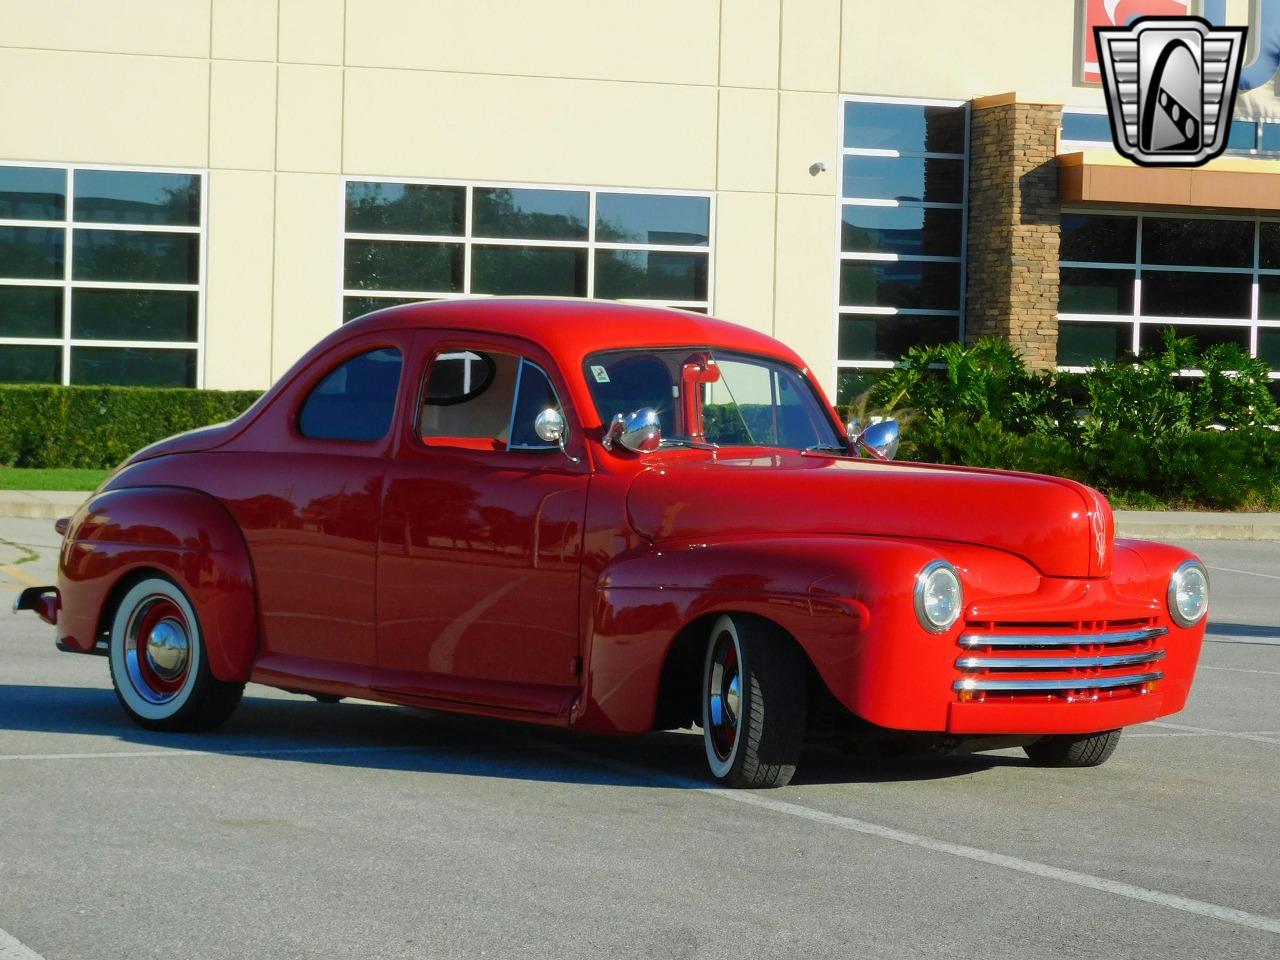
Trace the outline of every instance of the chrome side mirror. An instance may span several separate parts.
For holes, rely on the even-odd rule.
[[[611,422],[603,440],[603,444],[607,450],[612,450],[616,444],[629,451],[640,454],[652,452],[658,449],[661,443],[660,419],[657,411],[649,406],[635,411],[628,415],[617,414]]]
[[[847,434],[852,445],[869,453],[873,458],[881,460],[892,460],[896,454],[900,441],[900,429],[897,420],[877,417],[873,417],[865,430],[858,419],[852,419],[847,426]]]
[[[566,449],[567,425],[563,415],[557,408],[549,407],[540,412],[535,419],[534,428],[536,435],[544,442],[557,444],[560,450],[570,462],[577,463],[579,458],[570,455]]]

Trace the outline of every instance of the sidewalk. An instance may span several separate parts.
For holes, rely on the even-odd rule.
[[[1280,541],[1280,513],[1228,513],[1160,511],[1115,511],[1117,536],[1171,541],[1198,539]],[[29,518],[53,520],[70,515],[90,495],[86,492],[54,491],[0,491],[0,518]]]

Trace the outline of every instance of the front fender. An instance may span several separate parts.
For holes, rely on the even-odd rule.
[[[592,635],[586,655],[587,689],[577,726],[608,732],[640,732],[652,726],[663,663],[679,631],[706,614],[731,610],[755,614],[773,620],[796,639],[835,698],[859,715],[875,714],[876,701],[886,689],[874,677],[876,644],[922,632],[914,621],[911,592],[916,572],[942,552],[932,544],[834,535],[655,545],[617,558],[599,577],[595,591]],[[1026,565],[1009,556],[1008,561],[1024,569]]]
[[[192,489],[169,487],[140,487],[111,490],[92,497],[73,517],[61,549],[58,582],[62,603],[58,626],[59,639],[66,647],[86,652],[92,651],[117,587],[146,570],[156,570],[172,578],[190,596],[200,621],[212,674],[225,682],[244,682],[248,677],[259,637],[253,573],[248,551],[237,524],[215,498]]]

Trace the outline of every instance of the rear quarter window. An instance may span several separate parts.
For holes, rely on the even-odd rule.
[[[392,423],[402,366],[401,352],[394,348],[381,348],[352,357],[333,369],[310,393],[299,414],[299,430],[303,436],[311,439],[370,442],[386,437]]]

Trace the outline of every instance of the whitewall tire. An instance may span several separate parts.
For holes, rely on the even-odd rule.
[[[112,615],[109,639],[109,666],[115,692],[126,713],[139,725],[152,729],[175,730],[208,730],[227,719],[240,700],[244,685],[221,682],[211,674],[197,611],[185,593],[169,578],[153,576],[133,584],[121,598]]]

